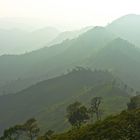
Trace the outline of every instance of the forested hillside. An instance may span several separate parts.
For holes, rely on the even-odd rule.
[[[139,38],[140,34],[139,26],[140,22],[140,15],[131,14],[119,18],[113,21],[106,26],[88,26],[79,30],[59,32],[58,30],[53,27],[44,28],[28,33],[26,31],[14,29],[0,29],[0,114],[0,140],[72,140],[140,140],[140,64],[140,42]],[[2,55],[4,50],[7,54]],[[23,53],[27,48],[28,52]]]
[[[25,120],[32,117],[36,117],[39,121],[43,129],[48,128],[53,129],[59,131],[69,126],[68,125],[67,121],[64,121],[65,115],[65,110],[67,105],[74,101],[79,100],[83,102],[88,105],[92,97],[99,96],[103,98],[103,102],[102,107],[105,112],[103,116],[113,113],[119,112],[121,110],[126,108],[126,104],[129,99],[131,91],[130,87],[126,87],[124,83],[118,79],[112,76],[112,74],[106,71],[92,71],[79,67],[64,75],[45,81],[43,81],[32,86],[19,92],[19,93],[2,96],[0,98],[0,114],[1,114],[0,118],[1,130],[9,126]]]
[[[103,139],[112,140],[116,140],[120,139],[121,140],[125,139],[134,140],[138,140],[140,136],[139,130],[140,131],[139,125],[140,121],[140,110],[138,109],[139,110],[128,111],[124,111],[121,113],[117,115],[107,117],[105,120],[101,121],[98,122],[92,125],[83,126],[83,127],[78,130],[73,129],[65,133],[52,136],[51,140],[63,140],[61,139],[68,140],[93,140],[91,139],[100,140],[105,140]],[[39,139],[42,140],[44,140],[43,137]]]

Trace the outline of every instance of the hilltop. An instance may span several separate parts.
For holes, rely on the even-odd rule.
[[[68,73],[58,77],[44,81],[38,83],[34,85],[15,94],[6,95],[0,96],[0,114],[1,114],[0,118],[1,130],[7,127],[24,121],[29,118],[34,117],[38,119],[43,129],[47,128],[57,130],[62,130],[67,127],[69,127],[67,121],[65,121],[65,110],[67,105],[74,101],[79,100],[83,102],[88,105],[92,97],[98,96],[102,97],[104,101],[102,106],[105,111],[104,117],[108,114],[118,112],[126,107],[126,103],[129,98],[129,93],[130,91],[126,89],[122,81],[114,78],[109,72],[105,71],[93,71],[85,69],[80,67],[75,69]],[[114,85],[114,80],[117,82]]]

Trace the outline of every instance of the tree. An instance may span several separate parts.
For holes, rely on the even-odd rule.
[[[128,110],[131,110],[140,108],[140,95],[136,95],[138,96],[135,96],[131,98],[129,103],[127,104],[128,108]]]
[[[85,121],[89,119],[89,114],[87,108],[84,106],[79,102],[74,102],[76,103],[70,104],[67,108],[67,116],[68,120],[71,125],[77,127],[75,128],[80,128],[81,124],[85,122]]]
[[[52,136],[54,133],[54,131],[50,130],[49,130],[43,135],[45,136],[43,136],[45,140],[50,140]]]
[[[37,139],[37,137],[39,133],[39,129],[37,125],[36,120],[33,118],[32,118],[28,120],[23,124],[21,125],[16,125],[12,127],[11,127],[8,129],[4,130],[3,135],[4,136],[0,137],[0,140],[18,140],[21,135],[22,137],[21,136],[22,140],[26,135],[30,140],[34,140],[36,137]]]
[[[20,135],[21,135],[22,131],[22,125],[15,125],[17,126],[11,127],[8,129],[4,130],[3,136],[0,138],[0,140],[18,140]]]
[[[54,133],[54,131],[50,130],[49,130],[42,136],[38,137],[38,139],[36,140],[51,140]]]
[[[95,113],[96,115],[97,120],[100,120],[101,118],[101,111],[99,107],[100,107],[101,102],[102,98],[100,97],[94,97],[91,101],[91,105],[89,110],[91,115],[91,117],[92,119]]]
[[[23,129],[27,136],[30,140],[35,140],[33,139],[37,138],[38,135],[40,130],[36,122],[36,119],[32,118],[28,120],[27,120],[23,126]]]

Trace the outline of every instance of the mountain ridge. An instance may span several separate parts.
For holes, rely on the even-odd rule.
[[[129,98],[129,94],[122,88],[116,86],[112,86],[112,82],[114,81],[114,77],[110,73],[106,71],[93,71],[79,67],[64,75],[48,80],[40,82],[34,85],[15,94],[6,95],[0,96],[0,113],[2,114],[0,117],[0,123],[1,129],[6,128],[7,126],[15,124],[19,122],[22,122],[28,118],[33,117],[37,117],[41,124],[45,121],[47,126],[56,130],[59,130],[53,126],[60,122],[63,124],[58,127],[62,129],[69,125],[64,123],[65,110],[67,105],[71,102],[75,100],[79,100],[83,101],[87,104],[90,99],[94,96],[102,96],[104,99],[104,104],[106,109],[111,110],[105,113],[112,113],[114,109],[115,112],[119,112],[120,109],[125,108],[125,103]],[[115,109],[111,107],[111,103],[115,98],[114,105]],[[117,108],[118,101],[120,106],[121,107]],[[43,129],[47,127],[44,124],[42,128]],[[116,82],[120,82],[118,79]],[[56,116],[58,116],[57,118],[56,120]]]

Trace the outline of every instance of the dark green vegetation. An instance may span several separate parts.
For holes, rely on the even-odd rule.
[[[131,98],[129,103],[127,105],[129,110],[137,109],[140,108],[140,95],[136,95],[138,96],[135,96]]]
[[[41,82],[30,87],[16,94],[5,95],[0,97],[0,124],[1,129],[20,122],[24,121],[29,118],[36,117],[40,124],[42,129],[46,128],[57,130],[62,130],[67,127],[68,129],[68,124],[66,120],[64,120],[66,114],[65,113],[66,106],[74,101],[78,100],[83,102],[88,105],[92,97],[99,96],[105,99],[103,100],[102,106],[105,111],[104,117],[108,114],[118,112],[126,108],[126,104],[129,98],[129,94],[132,91],[128,88],[126,89],[125,85],[121,81],[114,78],[109,72],[105,71],[97,71],[97,70],[93,72],[89,70],[78,67],[67,74],[45,81]]]
[[[6,55],[0,56],[0,129],[1,133],[4,129],[19,123],[25,122],[29,118],[37,118],[41,132],[45,132],[46,128],[55,130],[56,131],[62,131],[68,129],[70,126],[67,119],[65,110],[68,105],[78,101],[84,103],[77,106],[75,112],[69,108],[67,113],[69,113],[68,118],[72,125],[79,127],[88,119],[87,113],[91,112],[90,116],[96,115],[97,120],[100,120],[100,112],[104,119],[107,115],[119,113],[122,110],[127,108],[127,102],[129,110],[139,108],[139,99],[132,98],[130,103],[128,103],[129,97],[138,94],[136,91],[140,89],[139,82],[140,84],[140,52],[138,36],[139,34],[139,30],[131,27],[138,27],[135,23],[135,15],[129,15],[113,22],[106,27],[96,27],[87,31],[80,35],[76,35],[76,38],[71,39],[63,41],[64,38],[60,39],[61,43],[55,45],[31,52],[20,55]],[[106,138],[105,134],[108,135],[112,125],[114,130],[118,128],[117,124],[120,126],[119,122],[125,123],[122,129],[130,130],[132,129],[127,128],[132,122],[129,121],[129,115],[134,119],[138,115],[139,117],[139,110],[130,112],[124,111],[119,115],[107,118],[103,121],[100,121],[93,125],[84,126],[78,130],[72,130],[67,133],[59,135],[56,139],[62,139],[63,136],[68,139],[79,138],[88,140],[87,136],[92,137],[97,139]],[[111,138],[114,139],[122,139],[115,133],[119,130],[116,130]],[[81,113],[83,117],[75,120],[75,116],[81,116]],[[135,124],[136,128],[136,132],[133,130],[136,137],[138,128]],[[125,31],[129,31],[128,35],[132,34],[130,38]],[[123,28],[123,34],[121,34],[121,28]],[[140,122],[136,118],[136,124]],[[100,105],[103,110],[98,109]],[[99,135],[102,137],[100,138],[97,133],[99,131]],[[125,27],[124,23],[129,25]],[[92,105],[90,102],[93,98]],[[121,136],[125,135],[125,131]],[[128,139],[127,136],[123,138]],[[91,108],[88,110],[85,108]],[[93,137],[92,133],[95,133]],[[93,122],[95,122],[93,117]],[[125,122],[126,119],[128,123]]]
[[[69,123],[73,126],[77,128],[81,128],[80,127],[82,124],[83,123],[89,119],[89,114],[88,109],[79,102],[74,102],[76,103],[70,104],[67,108],[67,118]]]
[[[96,122],[96,123],[92,125],[88,125],[84,126],[79,129],[73,129],[65,133],[64,133],[57,135],[52,136],[52,139],[50,140],[139,140],[140,136],[140,125],[139,127],[140,121],[140,110],[138,109],[139,110],[125,111],[124,111],[117,115],[113,115],[108,117],[102,121]]]
[[[94,120],[94,114],[96,114],[96,116],[97,120],[101,120],[101,115],[102,117],[103,112],[100,108],[100,105],[102,101],[102,97],[94,97],[91,101],[91,102],[90,106],[89,111],[92,121]]]
[[[0,138],[0,140],[18,140],[23,139],[36,140],[139,140],[140,135],[139,130],[140,132],[140,111],[139,107],[140,100],[139,96],[135,96],[130,99],[130,102],[126,111],[123,111],[119,114],[115,115],[111,115],[106,118],[102,121],[97,119],[97,121],[91,122],[89,121],[93,116],[90,116],[90,112],[89,112],[87,107],[78,102],[71,104],[67,107],[67,118],[72,127],[69,131],[63,133],[57,134],[53,132],[55,131],[49,130],[48,130],[43,134],[40,133],[40,130],[36,121],[34,118],[32,118],[28,120],[24,123],[19,125],[14,126],[4,130],[3,134]],[[101,98],[99,97],[94,97],[91,101],[91,105],[98,108],[101,102]],[[95,116],[94,115],[94,120],[95,120]]]
[[[34,118],[30,118],[32,119],[27,120],[24,124],[16,125],[7,129],[4,130],[3,134],[4,135],[0,137],[0,140],[17,140],[21,137],[22,139],[26,139],[33,140],[37,138],[39,134],[40,130],[35,119]],[[22,138],[21,136],[22,134]]]
[[[122,111],[120,114],[116,115],[111,115],[104,119],[105,120],[96,121],[93,125],[92,123],[88,123],[80,128],[76,129],[74,128],[65,133],[60,134],[51,136],[50,140],[92,140],[139,140],[140,136],[140,132],[139,134],[140,128],[140,96],[135,96],[130,99],[130,103],[128,104],[128,108],[126,111]],[[97,98],[92,98],[95,100],[97,101]],[[39,140],[44,140],[42,136],[42,139]],[[99,101],[99,98],[98,99]]]

